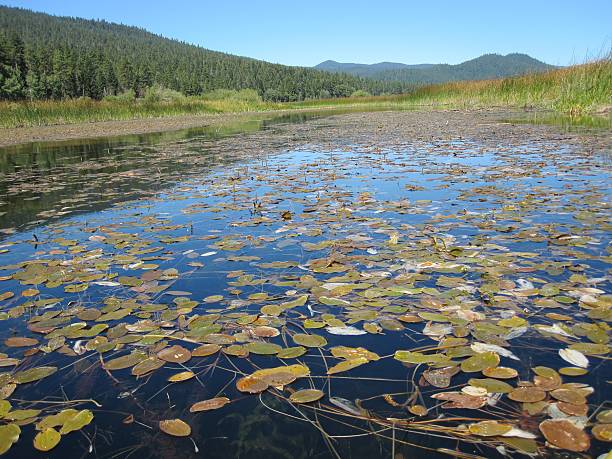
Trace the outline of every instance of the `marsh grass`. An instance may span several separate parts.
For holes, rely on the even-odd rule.
[[[54,101],[0,102],[0,128],[80,123],[85,122],[224,113],[266,111],[286,109],[343,108],[353,107],[366,109],[403,109],[423,107],[434,108],[484,108],[497,107],[520,108],[524,107],[551,110],[559,113],[576,116],[600,112],[610,113],[612,88],[612,54],[593,62],[552,71],[502,79],[475,81],[463,81],[420,87],[407,94],[390,96],[365,96],[286,103],[265,102],[252,90],[233,91],[218,90],[203,96],[166,98],[158,95],[137,99],[116,97],[105,100],[77,99]]]
[[[612,101],[612,57],[608,57],[591,63],[573,66],[548,72],[531,74],[515,77],[490,80],[452,82],[421,87],[407,94],[397,96],[377,97],[364,97],[357,99],[348,99],[309,101],[293,104],[294,107],[308,107],[358,105],[373,105],[395,107],[425,106],[447,108],[527,107],[551,110],[564,114],[576,116],[597,112],[609,111]]]

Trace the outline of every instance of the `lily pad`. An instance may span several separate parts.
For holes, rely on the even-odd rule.
[[[497,367],[500,362],[500,358],[498,354],[494,352],[484,352],[482,353],[478,353],[461,362],[461,370],[465,372],[481,372],[486,369],[491,368]]]
[[[61,437],[60,433],[54,429],[49,427],[38,433],[33,440],[33,444],[36,449],[44,452],[49,451],[59,444]]]
[[[61,428],[60,432],[63,436],[71,432],[79,430],[90,423],[94,419],[93,413],[89,410],[85,409],[85,410],[78,411],[75,415],[66,419]]]
[[[295,343],[302,346],[309,347],[323,347],[327,344],[327,340],[323,337],[319,335],[309,334],[295,334],[292,338]]]
[[[330,375],[350,370],[357,367],[369,362],[368,358],[362,357],[356,357],[339,363],[332,367],[328,368],[327,374]]]
[[[191,433],[191,428],[188,424],[183,421],[179,419],[170,419],[168,420],[163,420],[159,422],[159,426],[160,430],[169,435],[179,437],[188,437]]]
[[[218,409],[224,406],[230,402],[229,398],[225,397],[218,397],[210,399],[201,401],[194,404],[189,408],[192,413],[205,411],[214,410]]]
[[[15,424],[8,424],[0,426],[0,455],[6,453],[10,449],[12,445],[18,441],[21,431],[20,427]]]
[[[546,398],[546,392],[543,390],[536,387],[518,387],[510,392],[508,396],[510,399],[518,402],[522,402],[531,403],[538,402]]]
[[[191,371],[183,371],[170,376],[167,380],[169,381],[167,382],[181,382],[192,379],[196,375]]]
[[[236,387],[239,391],[253,394],[262,392],[269,388],[269,384],[262,378],[251,376],[247,376],[239,379],[236,383]]]
[[[34,368],[17,372],[13,378],[16,383],[23,384],[36,381],[44,378],[49,376],[53,374],[58,370],[57,367],[49,366],[42,366],[40,367]]]
[[[469,425],[469,432],[475,435],[488,437],[493,436],[497,436],[505,434],[512,430],[512,425],[508,424],[499,423],[496,421],[482,421],[477,423]]]
[[[590,446],[590,440],[588,435],[582,430],[577,427],[571,422],[567,420],[562,419],[560,420],[546,420],[539,424],[539,429],[549,443],[559,448],[575,452],[580,452],[588,450]]]
[[[322,391],[315,389],[304,389],[295,392],[290,395],[289,400],[295,403],[310,403],[320,399],[325,395]]]
[[[248,351],[254,354],[265,355],[273,355],[278,353],[282,349],[279,345],[271,343],[261,342],[251,342],[245,345],[245,346]]]
[[[167,362],[184,364],[191,359],[191,354],[189,350],[179,345],[173,345],[158,352],[157,355],[158,358]]]

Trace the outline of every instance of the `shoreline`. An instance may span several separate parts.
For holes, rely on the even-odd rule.
[[[418,105],[407,107],[395,107],[347,105],[347,106],[328,106],[259,111],[190,115],[165,116],[150,118],[138,118],[123,120],[98,121],[29,127],[0,128],[0,148],[17,147],[38,143],[87,140],[159,133],[167,133],[189,129],[224,126],[230,123],[270,120],[281,116],[323,113],[330,115],[339,115],[349,113],[396,112],[410,111],[425,113],[453,113],[474,114],[493,113],[519,116],[524,115],[536,115],[551,116],[557,113],[544,109],[494,106],[477,108],[459,108],[424,105]]]
[[[304,110],[280,110],[274,111],[245,112],[222,114],[211,114],[175,116],[121,120],[97,121],[82,123],[61,124],[44,126],[9,128],[0,128],[0,148],[14,146],[26,145],[31,143],[91,139],[105,137],[115,137],[145,134],[221,125],[234,121],[264,119],[299,112]]]

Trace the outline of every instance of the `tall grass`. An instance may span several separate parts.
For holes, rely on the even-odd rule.
[[[219,90],[197,97],[186,97],[178,93],[160,88],[151,88],[143,99],[117,96],[100,101],[81,99],[56,101],[0,102],[0,127],[42,126],[46,125],[143,118],[288,109],[310,109],[317,108],[354,107],[363,109],[424,107],[442,108],[530,107],[552,110],[563,114],[579,115],[602,111],[609,111],[612,106],[612,58],[609,54],[605,59],[594,62],[551,71],[503,79],[456,82],[420,87],[407,94],[392,96],[366,96],[359,94],[355,97],[286,103],[263,102],[254,90],[233,91]]]
[[[315,107],[335,105],[367,105],[394,108],[421,106],[448,108],[527,107],[552,110],[569,115],[579,115],[601,111],[609,111],[612,107],[612,57],[608,57],[591,63],[568,67],[547,72],[500,79],[475,81],[462,81],[419,87],[410,93],[398,96],[376,97],[366,97],[355,99],[308,101],[293,104],[294,107]]]

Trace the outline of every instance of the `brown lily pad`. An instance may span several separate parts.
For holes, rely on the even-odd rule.
[[[432,395],[431,397],[438,400],[445,400],[448,402],[443,405],[444,408],[453,408],[476,409],[483,407],[486,403],[487,398],[482,396],[473,396],[460,392],[442,392]]]
[[[183,437],[189,436],[191,433],[191,428],[188,424],[183,421],[179,419],[171,419],[169,420],[163,420],[159,422],[159,428],[165,433],[172,436]]]
[[[509,399],[519,402],[523,402],[532,403],[541,401],[546,398],[546,392],[543,390],[536,387],[520,387],[511,391],[508,395]]]
[[[236,386],[239,391],[253,394],[262,392],[267,389],[269,385],[266,381],[261,378],[250,376],[245,377],[241,378],[236,382]]]
[[[157,355],[158,358],[167,362],[176,363],[184,363],[190,360],[191,354],[189,350],[179,345],[173,345],[158,352]]]
[[[542,433],[548,442],[554,446],[571,451],[580,452],[588,450],[590,446],[590,440],[588,434],[574,425],[573,423],[567,420],[562,419],[560,420],[546,420],[539,424],[539,428]]]
[[[210,399],[201,401],[194,404],[189,408],[191,413],[206,411],[218,409],[224,406],[230,402],[229,398],[225,397],[217,397]]]

